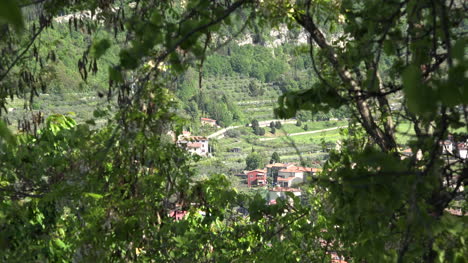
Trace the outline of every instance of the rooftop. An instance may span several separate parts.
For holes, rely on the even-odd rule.
[[[298,169],[295,167],[290,167],[292,168],[288,168],[279,170],[279,172],[284,172],[295,173],[299,173],[304,171]]]
[[[291,177],[285,178],[279,177],[278,176],[277,181],[281,181],[285,182],[290,181],[295,179],[297,177]]]
[[[318,168],[301,167],[297,167],[295,168],[301,171],[310,172],[319,172],[322,170]]]
[[[202,146],[202,144],[198,142],[193,142],[195,143],[189,143],[188,142],[187,147],[192,148],[201,148]]]
[[[216,122],[216,120],[208,118],[202,118],[204,117],[200,118],[202,122],[203,121],[212,122]]]
[[[273,163],[275,164],[270,164],[266,165],[267,168],[278,167],[286,167],[293,166],[293,164],[291,163]]]
[[[283,187],[275,187],[271,189],[269,189],[269,191],[274,192],[302,192],[301,190],[297,188]]]
[[[261,173],[266,173],[266,170],[258,169],[250,171],[246,171],[246,174],[254,172]]]

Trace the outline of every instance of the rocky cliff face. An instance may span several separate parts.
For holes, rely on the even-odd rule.
[[[269,33],[269,38],[264,41],[263,45],[269,47],[276,47],[282,45],[286,43],[304,44],[308,43],[306,31],[302,31],[298,34],[294,34],[284,25],[276,29],[272,29]],[[259,44],[254,41],[254,34],[247,34],[241,37],[236,41],[239,46],[250,44]]]

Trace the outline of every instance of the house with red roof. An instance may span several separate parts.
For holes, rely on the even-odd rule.
[[[184,148],[189,152],[193,154],[196,154],[200,156],[208,156],[210,152],[209,149],[209,141],[207,137],[203,136],[190,136],[190,133],[186,133],[179,136],[177,143],[180,147]]]
[[[285,164],[281,163],[273,163],[275,164],[270,164],[266,166],[267,170],[267,176],[272,178],[273,183],[281,187],[293,187],[293,186],[306,181],[307,176],[314,176],[321,169],[314,168],[295,166],[294,164],[290,163]]]
[[[207,125],[215,127],[220,127],[217,125],[217,121],[213,119],[207,118],[202,118],[204,117],[200,118],[201,124],[203,125]]]
[[[279,187],[292,187],[300,183],[303,183],[305,179],[304,172],[303,170],[298,169],[298,167],[292,166],[278,171],[277,183]]]
[[[247,177],[247,181],[248,187],[257,186],[264,186],[268,183],[267,182],[266,170],[262,170],[258,169],[252,171],[246,172]]]
[[[294,164],[288,163],[282,164],[284,163],[272,163],[274,164],[270,164],[266,165],[267,172],[267,176],[272,179],[273,184],[277,183],[277,179],[279,170],[285,169],[289,167],[294,166]]]

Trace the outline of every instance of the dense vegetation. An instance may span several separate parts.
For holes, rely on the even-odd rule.
[[[45,115],[34,111],[20,122],[17,132],[12,132],[4,121],[0,122],[0,260],[7,262],[194,262],[325,262],[337,255],[350,262],[466,262],[466,208],[467,162],[456,152],[444,153],[439,145],[450,136],[456,143],[467,140],[468,114],[466,36],[466,7],[462,1],[403,0],[381,1],[287,1],[265,0],[212,1],[202,0],[174,1],[27,1],[3,0],[0,5],[0,103],[3,118],[8,111],[9,102],[19,99],[29,108],[39,108],[37,95],[42,92],[65,94],[89,90],[110,100],[109,108],[103,105],[79,123],[64,114]],[[274,112],[278,118],[298,117],[296,124],[281,127],[290,131],[315,127],[307,120],[349,116],[349,126],[340,133],[342,143],[333,148],[322,141],[329,154],[322,172],[302,186],[304,194],[300,198],[290,193],[273,205],[266,205],[264,191],[251,196],[233,189],[229,177],[217,173],[200,176],[199,158],[176,146],[166,134],[170,129],[178,134],[201,116],[216,118],[224,126],[237,122],[253,124],[231,134],[231,141],[243,136],[262,147],[258,136],[277,136],[280,132],[275,124],[265,129],[254,124],[259,118],[241,109],[243,97],[253,98],[250,105],[266,100],[275,101],[280,94]],[[270,31],[286,25],[293,36],[303,31],[309,34],[309,44],[269,46]],[[269,155],[252,148],[242,165],[254,170],[270,161]],[[414,154],[401,155],[398,134],[402,124],[414,130],[403,142]],[[232,39],[241,33],[250,35],[254,45],[237,46]],[[65,26],[54,23],[54,17],[74,13]],[[176,209],[187,212],[182,220],[173,220]],[[228,93],[221,80],[236,83]],[[224,165],[221,159],[212,159],[214,170]],[[92,20],[78,13],[89,9]],[[460,209],[461,215],[450,213],[448,209]]]

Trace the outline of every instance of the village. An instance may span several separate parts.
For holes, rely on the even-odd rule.
[[[300,187],[313,179],[312,178],[317,177],[321,170],[320,168],[315,168],[297,165],[297,162],[271,162],[262,168],[250,170],[244,170],[240,173],[234,174],[239,178],[241,183],[246,186],[246,189],[262,189],[267,191],[265,199],[265,203],[269,205],[276,204],[278,198],[291,201],[287,193],[292,193],[294,196],[301,197],[303,191]],[[212,147],[210,144],[210,136],[205,136],[193,135],[188,131],[183,131],[175,141],[178,146],[185,149],[190,153],[202,157],[212,157]],[[450,158],[456,158],[467,159],[468,155],[467,151],[468,147],[468,141],[464,142],[456,141],[450,134],[445,141],[440,142],[442,154]],[[201,125],[211,126],[218,129],[221,128],[214,119],[206,118],[200,118]],[[412,148],[403,148],[400,152],[402,159],[412,156],[414,154]],[[175,210],[170,215],[178,220],[182,218],[186,212]],[[217,135],[221,134],[221,138],[226,129],[216,131]],[[234,153],[239,153],[243,150],[236,147],[237,151],[228,150]],[[459,215],[460,211],[451,210],[450,213]],[[417,158],[421,158],[421,154],[420,150],[416,152]],[[338,141],[335,146],[340,149],[340,144]]]
[[[245,170],[241,173],[236,174],[248,188],[260,188],[267,189],[268,193],[265,202],[269,204],[275,204],[277,198],[285,199],[287,192],[293,193],[294,196],[301,196],[302,193],[301,186],[322,170],[322,169],[299,166],[294,162],[286,163],[270,163],[261,169]],[[208,136],[203,136],[193,135],[188,131],[184,131],[177,137],[176,144],[180,147],[186,149],[189,153],[203,157],[212,157],[212,150]],[[208,125],[214,127],[219,128],[215,120],[208,118],[200,118],[201,125]]]

